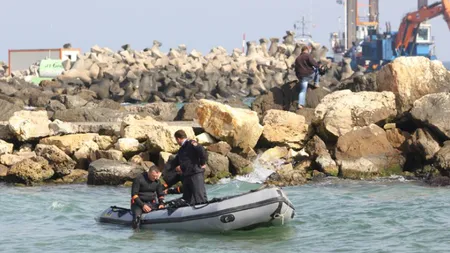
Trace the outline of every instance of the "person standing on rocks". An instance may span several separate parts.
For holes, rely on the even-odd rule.
[[[313,58],[310,54],[308,46],[304,46],[301,50],[301,54],[296,58],[295,63],[295,69],[296,75],[299,81],[300,89],[298,105],[298,108],[301,109],[305,106],[306,102],[306,94],[309,81],[314,80],[314,87],[319,87],[319,71],[320,65]]]
[[[140,225],[141,216],[143,212],[147,213],[153,210],[160,208],[164,208],[164,197],[165,199],[164,187],[159,180],[161,173],[158,167],[152,165],[148,171],[138,175],[134,180],[132,185],[131,196],[131,210],[133,214],[133,220],[132,225],[133,229],[138,229]]]
[[[182,199],[184,199],[188,204],[193,205],[207,202],[207,197],[204,180],[204,174],[206,166],[207,156],[206,150],[194,140],[188,140],[185,131],[181,130],[177,130],[174,135],[176,142],[181,146],[173,162],[175,169],[178,174],[182,175],[183,193]]]

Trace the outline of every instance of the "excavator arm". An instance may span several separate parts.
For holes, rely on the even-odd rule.
[[[402,48],[407,49],[409,44],[414,37],[415,40],[417,30],[422,22],[431,19],[442,14],[444,19],[447,23],[450,30],[450,0],[441,0],[441,2],[437,2],[428,6],[423,6],[420,10],[413,12],[409,13],[403,18],[398,31],[395,42],[394,46],[397,51]]]

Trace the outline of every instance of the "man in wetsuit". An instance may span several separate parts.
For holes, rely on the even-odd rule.
[[[139,228],[141,216],[143,212],[147,213],[153,210],[160,208],[164,208],[164,199],[165,195],[164,190],[164,186],[160,183],[159,178],[162,174],[157,166],[151,166],[148,171],[138,175],[134,180],[132,185],[131,196],[131,210],[133,214],[133,218],[132,227],[135,229]]]
[[[207,197],[204,180],[204,174],[206,166],[207,156],[206,150],[194,140],[188,140],[186,133],[182,130],[177,130],[174,135],[177,143],[181,146],[172,164],[178,174],[182,175],[182,180],[183,186],[182,190],[183,194],[183,198],[188,204],[193,205],[207,202]]]

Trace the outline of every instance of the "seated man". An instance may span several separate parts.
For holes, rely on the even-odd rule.
[[[131,196],[132,196],[131,203],[131,210],[133,214],[133,220],[132,227],[135,229],[139,227],[140,223],[141,216],[143,212],[147,213],[153,210],[160,208],[164,208],[164,199],[165,195],[164,190],[164,186],[160,183],[159,178],[161,175],[159,168],[153,165],[148,171],[141,174],[137,176],[134,180],[132,185]]]

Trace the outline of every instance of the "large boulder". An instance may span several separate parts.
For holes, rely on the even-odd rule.
[[[403,113],[408,111],[412,108],[414,101],[428,94],[442,92],[450,90],[450,74],[441,61],[432,61],[425,57],[398,57],[392,62],[382,67],[377,76],[378,91],[390,91],[395,93],[398,113]]]
[[[125,162],[109,160],[105,159],[100,159],[93,162],[89,165],[88,173],[88,184],[93,185],[119,185],[124,183],[127,181],[131,181],[139,174],[145,171],[144,168],[135,164]]]
[[[388,129],[386,130],[386,134],[387,138],[393,147],[400,150],[405,151],[407,151],[407,140],[409,139],[410,135],[408,132],[400,130],[399,128],[394,128],[392,129]]]
[[[322,139],[316,135],[306,144],[305,149],[311,160],[315,162],[319,168],[318,169],[328,175],[337,176],[339,172],[339,169],[336,163],[332,158],[325,144]]]
[[[176,103],[162,102],[157,102],[153,103],[149,103],[144,105],[134,105],[126,106],[125,109],[129,112],[134,114],[143,113],[147,114],[151,116],[155,119],[159,121],[173,121],[176,117],[178,113],[179,109],[177,107]]]
[[[403,157],[399,155],[399,152],[392,147],[386,136],[385,131],[381,128],[374,124],[354,130],[343,135],[338,140],[336,146],[336,154],[337,162],[340,167],[341,171],[343,177],[356,179],[377,176],[387,176],[393,174],[400,174],[402,171],[402,167],[405,161]]]
[[[395,95],[391,92],[364,92],[354,93],[349,90],[337,91],[325,97],[315,110],[315,123],[320,126],[320,132],[322,137],[326,137],[330,139],[334,139],[349,132],[355,127],[362,127],[367,126],[373,123],[378,123],[395,116],[397,113],[395,106]]]
[[[2,99],[0,99],[0,121],[8,121],[10,117],[14,115],[15,112],[23,110],[22,109],[22,108],[16,105]]]
[[[26,159],[21,161],[13,165],[9,171],[7,176],[5,179],[6,181],[16,183],[22,183],[28,185],[32,185],[38,183],[40,183],[45,180],[50,179],[54,175],[54,171],[49,165],[47,160],[41,157],[34,157],[36,158]]]
[[[115,145],[115,148],[123,153],[127,153],[134,152],[143,151],[145,148],[145,146],[140,144],[138,140],[133,138],[119,138]]]
[[[70,174],[75,167],[76,162],[60,149],[54,145],[38,144],[35,149],[37,155],[46,159],[49,161],[49,164],[53,169],[57,177],[62,177]]]
[[[330,89],[326,88],[318,87],[320,88],[309,88],[307,89],[306,100],[306,107],[309,108],[316,108],[320,103],[322,99],[326,96],[331,93]],[[298,101],[298,97],[296,97],[294,101]],[[299,90],[297,94],[299,94],[300,91]],[[322,83],[319,85],[323,85]]]
[[[179,146],[176,142],[174,135],[177,130],[184,130],[189,140],[190,139],[194,139],[195,135],[194,131],[192,127],[176,126],[170,126],[166,124],[155,124],[148,128],[147,137],[147,146],[149,152],[156,153],[162,151],[170,153],[174,153],[179,150]]]
[[[91,151],[90,155],[89,157],[91,161],[95,161],[101,159],[105,159],[117,161],[122,161],[126,162],[126,160],[123,156],[123,154],[121,151],[113,149],[108,149],[110,150],[101,150]]]
[[[72,183],[86,183],[88,175],[88,171],[80,169],[74,169],[70,174],[63,177],[55,180],[54,182],[57,183],[69,184]]]
[[[57,100],[53,100],[53,99],[49,101],[45,108],[46,108],[47,111],[55,112],[56,111],[65,110],[67,109],[65,105],[59,101]]]
[[[11,130],[9,126],[9,124],[6,120],[6,122],[0,122],[0,139],[7,140],[9,140],[14,139],[14,135]]]
[[[11,143],[9,143],[5,141],[0,139],[0,155],[7,154],[8,154],[12,153],[13,149],[13,146],[15,146]]]
[[[436,154],[436,158],[434,164],[440,171],[444,176],[450,177],[450,141],[446,141],[443,146]]]
[[[160,152],[159,155],[158,159],[158,163],[157,165],[161,170],[164,169],[164,168],[168,162],[172,160],[172,159],[176,156],[170,153],[164,152]]]
[[[269,162],[279,162],[287,158],[289,154],[289,150],[285,147],[273,147],[275,148],[271,148],[265,151],[259,156],[258,161]]]
[[[438,93],[426,95],[419,99],[414,102],[413,107],[411,111],[412,117],[428,125],[440,135],[446,139],[450,139],[450,93]]]
[[[89,102],[79,96],[73,95],[63,95],[59,97],[59,101],[64,104],[67,109],[82,107],[88,103]]]
[[[307,160],[299,164],[294,167],[291,163],[281,165],[277,171],[272,175],[268,178],[269,183],[274,184],[280,186],[288,186],[301,185],[307,183],[307,171],[309,166],[310,168],[311,162]]]
[[[277,147],[279,146],[265,150],[262,154],[253,159],[253,167],[256,168],[263,168],[275,171],[279,169],[281,165],[285,164],[288,158],[290,153],[287,147]],[[240,154],[245,158],[250,160],[251,158],[242,154]]]
[[[266,111],[274,109],[278,110],[282,110],[290,108],[286,105],[287,103],[285,99],[285,98],[283,90],[279,87],[274,87],[266,94],[265,94],[258,96],[252,104],[252,110],[258,113],[258,116],[262,118]]]
[[[441,147],[437,139],[434,135],[432,135],[434,134],[427,129],[418,128],[414,133],[409,141],[410,143],[410,148],[411,148],[418,153],[426,160],[431,160],[435,155],[441,148]]]
[[[128,112],[120,111],[107,108],[94,108],[82,107],[80,108],[75,108],[64,110],[59,110],[55,112],[52,118],[60,120],[66,122],[116,122],[120,121],[130,113]]]
[[[34,152],[18,152],[14,154],[5,154],[0,156],[0,163],[7,166],[11,166],[23,160],[28,159],[35,157],[36,157],[36,153]]]
[[[296,149],[300,149],[303,145],[305,140],[307,140],[311,132],[311,128],[306,122],[305,117],[294,113],[285,111],[277,110],[268,110],[263,119],[263,132],[262,137],[268,142],[275,145],[287,145],[292,148]]]
[[[227,142],[234,147],[246,148],[248,147],[253,148],[258,141],[264,128],[259,123],[259,119],[256,112],[244,109],[230,107],[230,106],[221,104],[213,101],[203,99],[199,101],[199,105],[197,108],[197,115],[199,123],[205,131],[216,138]]]
[[[207,169],[211,173],[204,173],[209,175],[212,179],[213,177],[213,181],[218,180],[222,178],[228,177],[230,175],[229,168],[229,161],[227,157],[223,155],[216,153],[211,152],[207,152],[208,154],[207,165]]]
[[[14,94],[18,90],[14,87],[15,86],[2,81],[0,81],[0,92],[1,94],[5,94],[6,96],[10,96]]]
[[[83,142],[82,146],[74,152],[73,156],[75,160],[77,163],[77,168],[83,169],[87,170],[89,165],[90,159],[91,154],[94,153],[99,150],[99,146],[96,142],[92,141],[85,141],[87,142]]]
[[[2,179],[7,176],[9,169],[8,167],[2,164],[0,164],[0,179]]]
[[[234,175],[243,175],[248,174],[252,172],[254,168],[252,162],[246,159],[240,155],[235,153],[229,152],[227,156],[230,162],[230,172]]]
[[[93,141],[98,145],[98,149],[103,150],[107,150],[113,147],[115,142],[117,141],[117,137],[108,136],[104,135],[98,135],[100,136],[95,136]]]
[[[177,118],[176,116],[175,120],[187,121],[191,121],[197,118],[196,111],[198,104],[198,103],[193,102],[191,103],[185,103],[182,108],[178,111]]]
[[[39,143],[42,144],[50,145],[54,145],[69,155],[72,155],[74,151],[75,151],[82,147],[84,143],[92,140],[98,136],[98,134],[94,133],[89,133],[87,134],[75,134],[60,136],[53,136],[41,139]]]
[[[50,122],[46,111],[26,111],[24,110],[22,111],[15,112],[13,116],[9,120],[9,126],[10,130],[14,133],[19,140],[24,141],[49,136],[50,134],[49,124]]]
[[[121,128],[120,133],[121,137],[126,138],[132,138],[136,139],[140,141],[146,140],[146,135],[148,132],[148,128],[154,125],[159,125],[161,124],[150,116],[145,116],[145,117],[138,115],[128,115],[128,116],[124,118],[121,124]]]
[[[50,135],[52,136],[56,135],[71,134],[77,133],[77,129],[76,125],[71,122],[63,122],[59,120],[55,120],[49,124],[50,131]]]
[[[206,147],[207,150],[212,152],[221,154],[226,156],[231,150],[232,149],[230,145],[227,143],[223,141],[220,141],[220,142],[213,144],[210,145]]]

